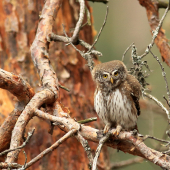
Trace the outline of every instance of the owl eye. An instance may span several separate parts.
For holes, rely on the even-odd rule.
[[[120,74],[116,71],[114,74],[114,76],[118,76]]]
[[[103,74],[103,78],[107,78],[109,76],[107,74]]]

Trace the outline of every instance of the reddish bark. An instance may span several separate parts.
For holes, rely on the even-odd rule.
[[[0,64],[2,69],[13,72],[18,75],[21,74],[31,85],[37,91],[43,90],[38,87],[39,83],[39,80],[32,62],[29,50],[30,46],[34,40],[38,22],[39,14],[42,9],[44,1],[43,0],[33,1],[16,1],[8,2],[4,0],[0,2],[0,14],[2,18],[0,21]],[[51,70],[46,72],[55,77],[50,67],[48,56],[59,80],[59,83],[65,86],[71,90],[69,93],[61,89],[59,97],[63,107],[67,106],[70,112],[70,116],[78,120],[90,117],[96,116],[96,115],[93,109],[93,93],[95,87],[91,77],[91,74],[87,66],[85,66],[86,62],[71,46],[65,46],[65,44],[57,42],[50,42],[49,56],[45,55],[41,51],[45,49],[40,49],[41,53],[37,53],[33,47],[33,53],[45,61],[45,65],[44,70]],[[65,168],[68,169],[88,169],[88,160],[84,150],[77,140],[73,138],[74,139],[69,139],[64,143],[53,153],[43,158],[43,161],[40,161],[33,165],[30,169],[41,169],[42,167],[46,169],[52,169],[60,167],[61,170]],[[31,140],[25,150],[29,161],[49,146],[51,145],[64,134],[59,128],[55,128],[52,137],[48,132],[50,125],[49,123],[36,118],[29,121],[27,128],[25,130],[35,126],[36,130]],[[66,25],[65,29],[68,35],[71,35],[70,29],[74,28],[79,16],[79,4],[72,1],[63,1],[62,6],[58,13],[53,26],[53,31],[59,35],[63,34],[62,23]],[[92,44],[94,32],[90,26],[85,26],[80,32],[79,37],[90,44]],[[43,83],[44,87],[57,87],[56,85],[55,78],[47,80],[43,78]],[[100,160],[104,167],[108,166],[108,158],[107,152],[102,152]],[[44,46],[48,53],[48,47],[47,34],[43,34],[42,42],[39,41],[40,48]],[[25,160],[21,151],[18,159],[19,163],[23,164]],[[100,127],[100,124],[95,122],[90,124],[96,127]],[[95,150],[97,144],[91,143],[92,150]],[[41,81],[44,72],[39,72]],[[43,21],[41,29],[46,28]],[[52,30],[51,24],[47,29]],[[34,64],[39,64],[38,59]],[[53,82],[46,85],[47,81]],[[41,21],[45,20],[44,16],[40,15],[43,17]],[[84,50],[83,46],[78,49]],[[32,116],[27,115],[29,120]],[[90,9],[86,1],[86,6]],[[35,103],[39,101],[36,99]],[[15,136],[22,134],[20,133]]]
[[[159,19],[159,10],[158,1],[154,0],[139,0],[139,3],[146,8],[147,15],[148,19],[151,29],[151,33],[155,30],[158,25],[160,20]],[[162,58],[163,62],[164,60],[169,67],[170,65],[170,47],[168,43],[168,40],[165,35],[165,31],[161,28],[156,39],[155,38],[155,42],[160,51]]]

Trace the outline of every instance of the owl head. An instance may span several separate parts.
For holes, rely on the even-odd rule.
[[[108,62],[99,64],[95,66],[92,72],[92,76],[94,81],[99,85],[99,87],[103,88],[107,88],[107,90],[109,90],[113,89],[118,86],[119,86],[121,82],[125,81],[127,74],[127,70],[125,65],[121,61],[117,60],[115,60]]]

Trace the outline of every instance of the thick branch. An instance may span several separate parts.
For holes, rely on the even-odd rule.
[[[114,136],[108,141],[104,144],[106,145],[116,149],[118,149],[124,152],[128,152],[128,153],[142,157],[160,166],[165,168],[170,169],[170,156],[167,155],[152,149],[148,147],[142,142],[142,138],[134,136],[133,133],[134,132],[121,132],[118,137],[115,138]],[[57,122],[59,119],[59,123],[61,123],[61,119],[63,119],[62,120],[64,127],[62,125],[62,128],[66,131],[70,130],[70,128],[75,128],[76,130],[78,126],[79,126],[77,122],[70,118],[64,118],[58,119],[60,118],[50,115],[51,114],[41,112],[41,114],[38,113],[40,112],[36,112],[36,114],[37,116],[42,118],[47,119],[53,122]],[[99,130],[86,126],[81,125],[81,127],[80,134],[85,138],[94,142],[98,143],[102,135],[100,135],[101,133]],[[115,139],[119,140],[119,143],[116,142]],[[116,130],[114,129],[113,128],[112,133]]]
[[[47,0],[45,4],[44,5],[41,16],[40,17],[41,19],[38,25],[36,36],[33,43],[31,47],[31,54],[33,62],[36,67],[43,85],[43,87],[45,87],[51,90],[55,95],[55,97],[57,97],[58,91],[58,80],[56,76],[56,73],[54,72],[50,63],[48,52],[49,43],[47,39],[48,36],[51,32],[52,34],[52,27],[53,19],[57,17],[53,15],[55,14],[53,13],[57,14],[62,2],[62,0]]]
[[[13,95],[17,97],[19,101],[24,102],[26,105],[34,95],[35,94],[33,88],[20,76],[18,76],[14,74],[8,72],[2,69],[0,69],[0,88],[5,89],[12,93]]]

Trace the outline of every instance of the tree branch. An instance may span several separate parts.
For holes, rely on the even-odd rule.
[[[78,130],[75,129],[71,130],[68,132],[62,137],[51,146],[50,147],[46,149],[38,155],[25,165],[25,169],[28,168],[36,162],[41,159],[46,155],[54,150],[61,144],[66,140],[77,132],[77,131]]]
[[[168,40],[165,35],[164,31],[161,27],[163,21],[169,9],[169,4],[162,18],[159,23],[158,3],[156,0],[149,0],[145,1],[143,0],[139,0],[139,3],[146,8],[148,20],[153,34],[153,38],[151,43],[148,47],[145,52],[141,57],[144,57],[149,51],[151,47],[153,44],[154,40],[159,49],[162,57],[162,60],[165,61],[168,66],[170,66],[170,47],[168,43]],[[159,30],[159,32],[157,36],[156,35]]]

